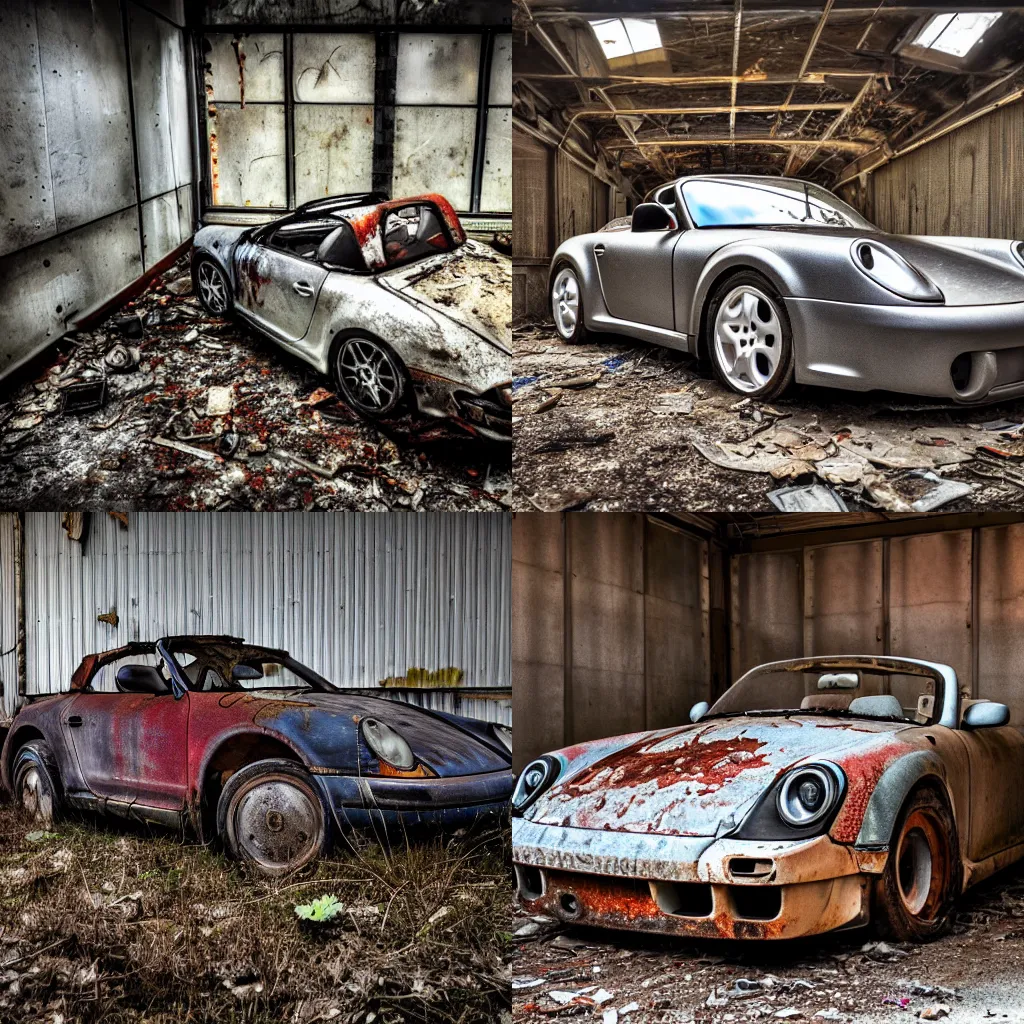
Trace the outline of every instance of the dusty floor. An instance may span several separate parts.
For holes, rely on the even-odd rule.
[[[515,330],[513,504],[516,509],[772,510],[768,493],[787,486],[814,484],[839,496],[849,510],[930,511],[1024,508],[1024,400],[971,410],[893,394],[865,394],[799,386],[787,397],[768,404],[746,400],[723,387],[691,357],[609,333],[594,345],[564,345],[550,325],[520,325]],[[723,462],[747,468],[725,468],[710,461]]]
[[[555,1021],[578,1015],[608,1024],[719,1024],[757,1020],[835,1021],[850,1024],[944,1019],[951,1024],[1024,1021],[1024,865],[999,874],[962,897],[952,933],[925,945],[881,943],[867,930],[775,944],[697,943],[622,932],[564,928],[556,922],[515,912],[513,972],[513,1020],[520,1022]]]
[[[508,507],[511,491],[509,446],[483,443],[448,425],[407,415],[376,425],[359,418],[334,396],[330,381],[240,323],[211,319],[192,297],[185,258],[144,294],[95,329],[62,339],[52,363],[0,396],[0,504],[9,509],[44,507],[140,509],[418,509],[493,510]],[[78,383],[100,380],[106,374],[106,404],[92,411],[62,412],[64,401]],[[136,322],[118,326],[128,316]]]

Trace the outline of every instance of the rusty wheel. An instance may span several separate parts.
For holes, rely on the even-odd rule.
[[[61,808],[61,794],[53,758],[45,741],[33,740],[21,747],[15,754],[12,769],[13,790],[17,800],[35,823],[49,829]]]
[[[218,802],[218,830],[231,856],[255,866],[262,874],[280,876],[296,871],[321,855],[326,846],[327,828],[323,805],[307,772],[298,764],[284,760],[266,760],[253,763],[236,772],[226,784]]]
[[[950,925],[955,900],[960,890],[961,868],[955,823],[946,801],[932,789],[922,789],[911,795],[902,811],[890,843],[888,863],[876,889],[876,923],[881,933],[903,941],[924,941],[942,934]]]

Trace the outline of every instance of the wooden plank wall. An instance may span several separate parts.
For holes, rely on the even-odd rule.
[[[896,233],[979,236],[1018,239],[1024,237],[1024,102],[1017,101],[895,160],[869,175],[867,190],[852,189],[847,197],[884,229]]]
[[[513,129],[513,315],[516,320],[546,315],[547,267],[554,249],[554,158],[550,148],[527,134]]]

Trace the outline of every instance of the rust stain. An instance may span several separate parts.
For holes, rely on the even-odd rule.
[[[403,677],[388,677],[380,681],[379,685],[386,688],[393,687],[437,688],[442,687],[458,687],[462,685],[465,674],[462,669],[454,666],[433,670],[411,666]]]
[[[900,742],[891,742],[885,745],[866,752],[854,753],[842,759],[840,764],[848,780],[848,789],[846,797],[830,832],[833,839],[840,843],[854,843],[859,833],[869,801],[882,775],[889,765],[906,751],[906,747]]]
[[[239,79],[240,109],[245,109],[245,79],[244,79],[246,55],[242,47],[240,35],[235,35],[232,40],[232,47],[234,51],[239,71]]]

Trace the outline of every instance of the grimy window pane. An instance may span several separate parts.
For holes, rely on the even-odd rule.
[[[254,34],[210,33],[206,37],[212,48],[206,57],[211,70],[207,73],[207,85],[213,84],[213,100],[244,103],[284,101],[283,52],[283,36],[279,34]]]
[[[476,108],[442,108],[399,106],[396,110],[393,187],[393,196],[409,196],[430,191],[443,194],[457,210],[468,210],[471,199],[472,160],[475,138]]]
[[[491,213],[510,212],[512,187],[511,174],[512,161],[511,156],[512,143],[511,136],[511,108],[492,107],[488,111],[484,169],[481,192],[481,211]]]
[[[295,34],[293,43],[294,97],[297,102],[345,103],[372,104],[374,100],[374,75],[376,42],[374,34],[329,33]]]
[[[476,103],[481,41],[479,35],[453,34],[438,35],[403,34],[399,36],[396,103],[400,105],[461,104],[472,105]]]
[[[283,106],[275,104],[253,104],[242,108],[237,104],[218,103],[215,114],[209,118],[213,205],[268,207],[285,207],[287,203],[285,165],[285,123]]]
[[[511,34],[495,35],[493,48],[488,100],[489,105],[506,106],[511,106],[512,100],[512,71],[511,48]]]
[[[296,203],[301,204],[327,195],[370,190],[372,183],[373,105],[299,105],[295,108],[295,170]]]

